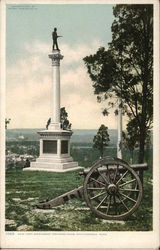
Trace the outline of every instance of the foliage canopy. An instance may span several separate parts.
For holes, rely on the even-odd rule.
[[[149,4],[128,5],[120,4],[113,7],[113,12],[115,19],[112,25],[112,40],[108,45],[108,49],[101,47],[94,55],[86,56],[84,60],[86,66],[90,77],[93,83],[94,92],[97,96],[97,101],[100,102],[108,99],[108,107],[103,110],[103,115],[108,115],[108,109],[112,107],[116,107],[117,102],[117,97],[122,97],[122,104],[123,114],[128,115],[129,122],[134,120],[134,125],[136,125],[135,134],[137,130],[140,136],[134,135],[137,136],[139,145],[139,162],[143,162],[144,158],[144,150],[145,140],[152,126],[153,116],[153,5]],[[115,113],[117,113],[117,108],[116,108]]]

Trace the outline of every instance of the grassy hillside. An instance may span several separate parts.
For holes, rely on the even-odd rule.
[[[143,199],[140,206],[133,215],[132,215],[125,221],[117,222],[119,221],[109,221],[98,218],[92,213],[86,205],[83,199],[74,199],[63,205],[47,210],[41,210],[34,207],[38,202],[48,198],[49,199],[56,197],[83,184],[83,177],[78,175],[78,173],[56,173],[34,172],[26,172],[16,168],[11,169],[6,171],[6,230],[9,231],[15,230],[22,231],[145,231],[152,230],[152,153],[151,151],[148,158],[149,168],[144,174],[144,178]],[[93,156],[93,152],[87,151],[79,152],[78,158],[85,152],[87,158],[91,160],[89,154]],[[81,157],[81,162],[83,163],[83,157]],[[124,157],[128,157],[126,152]]]

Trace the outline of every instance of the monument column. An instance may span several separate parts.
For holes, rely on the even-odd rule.
[[[53,41],[53,45],[52,52],[48,55],[52,63],[52,86],[51,95],[52,93],[51,100],[52,105],[51,108],[51,119],[48,120],[45,130],[37,131],[40,136],[40,154],[36,161],[31,162],[31,167],[24,170],[26,171],[37,171],[62,172],[73,171],[83,169],[83,168],[78,166],[78,162],[74,162],[72,157],[70,155],[70,144],[69,142],[73,131],[61,128],[60,117],[60,62],[63,58],[58,47],[57,40],[58,36],[57,35],[56,28],[54,28],[54,32],[52,33]],[[56,49],[53,48],[56,46]]]
[[[122,158],[122,106],[121,108],[122,104],[122,101],[120,97],[118,99],[118,133],[117,148],[117,158],[123,159]]]
[[[53,51],[50,55],[49,53],[49,57],[52,61],[52,99],[51,116],[51,122],[48,129],[51,130],[59,130],[61,129],[60,118],[60,60],[64,59],[63,58],[63,57],[58,50],[53,50]]]

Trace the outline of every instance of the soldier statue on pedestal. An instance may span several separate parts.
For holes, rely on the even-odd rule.
[[[55,45],[56,47],[56,48],[59,52],[58,42],[57,44],[57,39],[58,37],[62,37],[63,36],[58,36],[57,33],[57,28],[54,28],[54,31],[52,33],[53,45],[52,50],[54,50]]]

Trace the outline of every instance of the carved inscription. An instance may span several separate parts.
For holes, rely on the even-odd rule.
[[[55,154],[57,154],[57,141],[55,140],[43,140],[43,153],[50,154],[50,153]]]
[[[61,143],[61,154],[67,154],[68,152],[68,140],[62,140]]]

